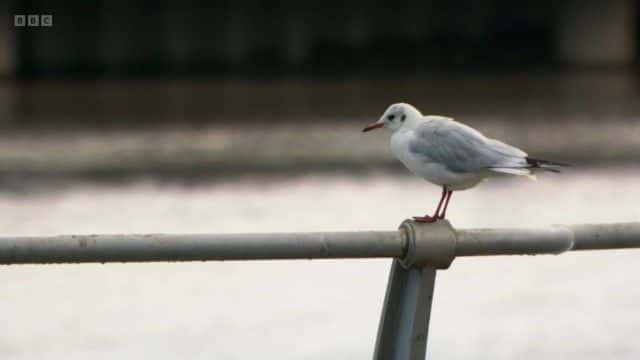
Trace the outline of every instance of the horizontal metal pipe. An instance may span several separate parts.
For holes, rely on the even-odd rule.
[[[592,224],[574,225],[566,226],[574,233],[574,245],[572,250],[594,250],[609,249],[636,248],[640,248],[640,223],[617,223],[613,224]]]
[[[55,263],[118,262],[226,260],[293,259],[350,258],[403,257],[404,240],[399,231],[369,232],[302,233],[266,234],[165,235],[157,234],[133,235],[73,235],[49,237],[0,237],[0,264]]]
[[[556,254],[572,250],[594,250],[632,248],[640,248],[640,223],[612,223],[608,224],[562,225],[525,229],[465,229],[457,231],[456,250],[456,256],[510,255],[519,254],[523,255],[530,254]]]
[[[249,234],[209,234],[175,235],[148,234],[144,235],[73,235],[49,237],[0,237],[0,264],[58,263],[176,261],[290,259],[357,258],[405,257],[408,247],[407,238],[403,231],[383,231],[315,233]],[[464,229],[455,231],[455,238],[451,237],[449,241],[455,242],[455,256],[511,255],[520,254],[555,254],[571,250],[590,250],[632,248],[640,247],[640,223],[621,223],[615,224],[553,226],[528,229]],[[427,241],[434,241],[433,237],[438,235],[427,228],[417,233]]]
[[[456,256],[512,255],[519,254],[525,255],[542,254],[557,254],[571,249],[573,242],[573,236],[571,231],[562,227],[543,227],[545,228],[522,229],[470,229],[457,231],[456,250]]]

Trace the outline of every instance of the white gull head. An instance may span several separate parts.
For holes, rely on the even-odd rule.
[[[378,121],[368,125],[362,130],[365,132],[380,128],[384,128],[394,132],[403,127],[412,128],[417,124],[422,117],[421,112],[411,105],[406,103],[396,103],[389,106]]]

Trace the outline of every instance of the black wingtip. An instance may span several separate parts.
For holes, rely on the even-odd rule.
[[[571,167],[572,165],[567,163],[563,163],[527,157],[526,160],[529,165],[534,168],[540,168],[552,172],[559,173],[560,169],[557,167]]]

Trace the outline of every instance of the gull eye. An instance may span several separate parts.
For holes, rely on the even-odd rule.
[[[401,117],[401,121],[404,122],[406,118],[406,116],[404,113]]]
[[[389,115],[386,117],[390,120],[394,120],[395,116],[396,115]]]

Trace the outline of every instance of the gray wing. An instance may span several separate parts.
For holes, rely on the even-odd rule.
[[[516,168],[528,167],[525,159],[527,154],[521,150],[496,140],[487,138],[476,130],[447,118],[439,117],[434,117],[417,126],[409,143],[409,151],[424,162],[438,163],[443,165],[452,171],[461,173],[468,172],[473,172],[483,169],[499,167]]]

